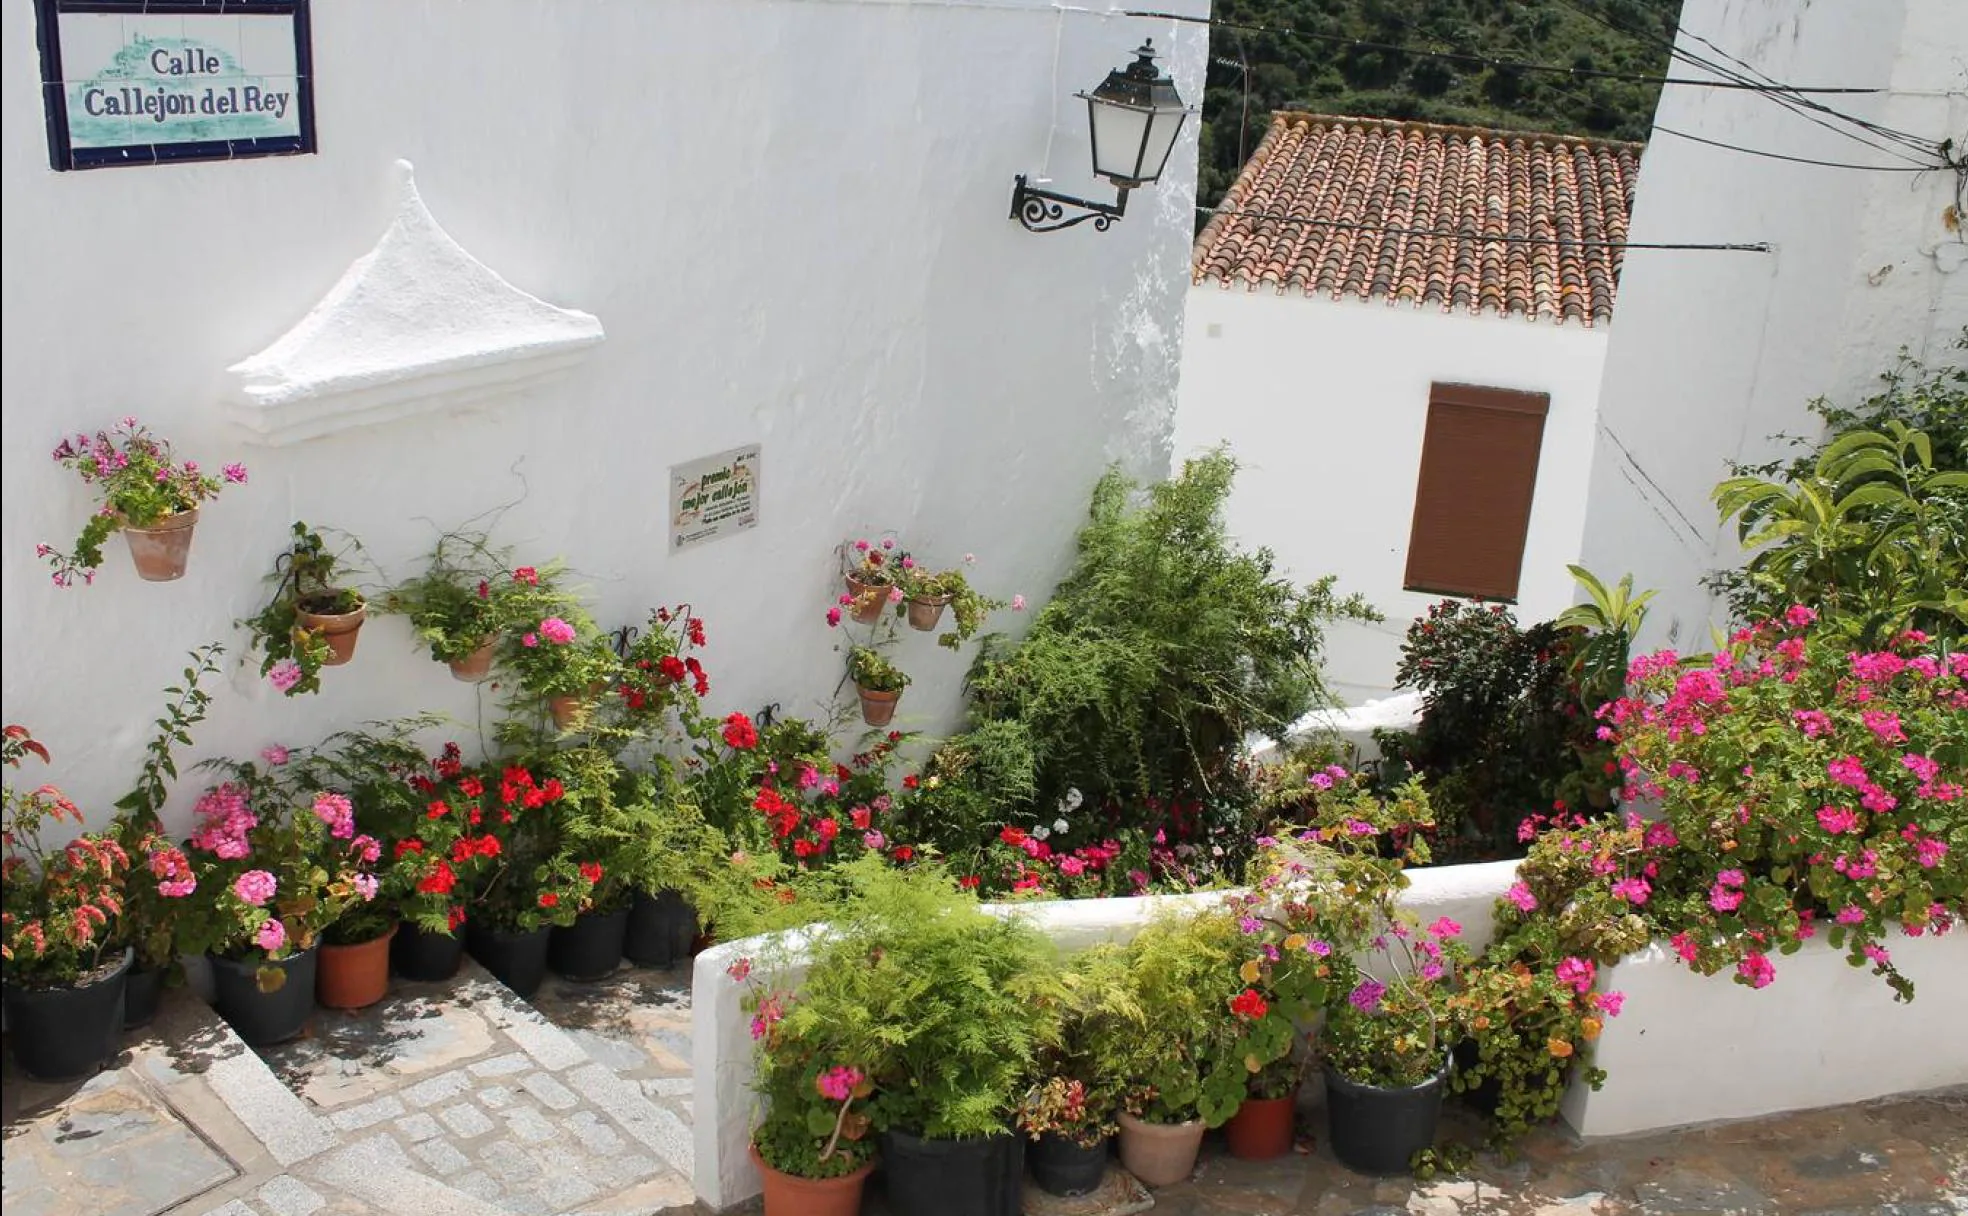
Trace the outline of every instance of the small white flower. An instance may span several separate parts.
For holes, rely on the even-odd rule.
[[[1029,834],[1033,838],[1042,841],[1047,839],[1050,834],[1049,830],[1043,826],[1035,826]]]
[[[1064,833],[1070,830],[1070,824],[1068,820],[1064,818],[1060,818],[1054,822],[1052,830],[1059,833]]]
[[[1083,804],[1083,797],[1080,791],[1075,787],[1068,790],[1063,801],[1064,809],[1069,812],[1077,809]]]

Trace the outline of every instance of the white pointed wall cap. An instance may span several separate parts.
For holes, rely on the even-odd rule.
[[[567,372],[605,335],[594,315],[551,305],[512,285],[457,244],[432,217],[417,191],[409,161],[394,162],[400,179],[398,213],[373,250],[356,260],[306,316],[271,345],[227,369],[234,380],[227,411],[260,442],[281,445],[442,409],[457,409],[503,398]]]

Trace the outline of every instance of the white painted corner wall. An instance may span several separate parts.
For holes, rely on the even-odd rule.
[[[237,621],[259,610],[269,567],[295,518],[355,534],[390,579],[411,574],[440,531],[515,501],[494,531],[524,562],[564,555],[609,628],[686,599],[708,620],[712,709],[826,715],[841,663],[822,615],[836,591],[834,547],[847,537],[894,528],[925,560],[954,563],[969,551],[982,590],[1040,601],[1066,567],[1092,484],[1110,460],[1148,477],[1166,472],[1193,217],[1197,133],[1190,123],[1160,185],[1135,192],[1123,223],[1035,236],[1007,217],[1015,174],[1095,197],[1080,90],[1094,86],[1151,36],[1187,98],[1201,98],[1207,28],[1024,0],[906,4],[812,0],[420,0],[337,0],[312,11],[318,155],[57,173],[48,168],[32,4],[0,9],[0,192],[4,518],[0,523],[0,687],[7,721],[28,724],[55,754],[49,771],[99,823],[133,782],[152,720],[192,645],[224,638],[230,667],[188,760],[317,740],[334,730],[426,709],[451,714],[465,743],[496,713],[496,693],[459,683],[413,644],[402,620],[371,617],[353,663],[325,673],[322,695],[283,700],[246,666]],[[243,386],[228,370],[293,329],[399,216],[395,161],[412,161],[423,202],[460,249],[527,297],[600,319],[608,335],[558,378],[488,401],[461,380],[426,412],[267,449],[230,417]],[[91,509],[85,489],[47,456],[64,433],[105,426],[132,412],[208,468],[244,458],[253,478],[205,509],[183,581],[141,583],[117,540],[94,587],[56,590],[34,544],[69,545]],[[668,466],[752,442],[763,443],[763,520],[755,531],[672,556],[665,545]],[[911,633],[897,656],[915,677],[896,725],[940,730],[956,718],[964,660]],[[287,380],[362,390],[346,344],[335,368],[294,361]],[[167,818],[183,828],[196,779],[182,783]],[[1172,0],[1173,12],[1206,13],[1208,0]]]
[[[1178,460],[1226,439],[1242,465],[1227,513],[1228,528],[1242,544],[1273,549],[1280,572],[1302,583],[1337,573],[1341,592],[1362,592],[1387,618],[1380,624],[1342,622],[1328,632],[1325,679],[1348,705],[1391,692],[1405,627],[1441,596],[1404,590],[1406,561],[1431,383],[1450,382],[1546,393],[1550,398],[1515,613],[1522,624],[1548,619],[1574,602],[1568,566],[1580,556],[1600,380],[1610,329],[1375,302],[1203,283],[1190,287],[1173,451]]]
[[[1615,328],[1608,348],[1584,542],[1585,565],[1609,580],[1631,570],[1639,587],[1658,589],[1642,643],[1703,649],[1725,613],[1698,584],[1703,574],[1738,562],[1732,530],[1721,527],[1708,496],[1733,459],[1756,463],[1780,452],[1770,435],[1816,433],[1807,402],[1822,395],[1849,406],[1869,396],[1901,347],[1933,363],[1960,363],[1954,343],[1968,324],[1968,234],[1948,226],[1946,210],[1955,200],[1952,174],[1832,169],[1725,150],[1655,131],[1639,175],[1630,239],[1637,243],[1771,243],[1770,253],[1631,249],[1624,262]],[[1806,6],[1754,0],[1686,0],[1679,46],[1694,55],[1715,56],[1696,34],[1775,79],[1888,91],[1837,95],[1839,110],[1939,141],[1968,133],[1968,17],[1959,0],[1815,0]],[[1704,139],[1796,157],[1873,165],[1907,165],[1746,91],[1668,85],[1661,93],[1656,123]],[[1704,76],[1701,68],[1677,61],[1676,75]]]

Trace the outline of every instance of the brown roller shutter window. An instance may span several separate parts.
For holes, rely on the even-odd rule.
[[[1516,600],[1549,395],[1462,385],[1436,384],[1432,386],[1404,583],[1408,590],[1507,601]]]

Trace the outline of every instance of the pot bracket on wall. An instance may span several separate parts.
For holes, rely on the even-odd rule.
[[[475,406],[503,398],[568,373],[606,335],[596,316],[547,303],[512,285],[457,244],[434,219],[417,192],[409,162],[399,160],[400,196],[397,215],[374,249],[355,261],[309,314],[268,347],[228,368],[234,382],[227,412],[260,443],[282,446],[424,413]]]

